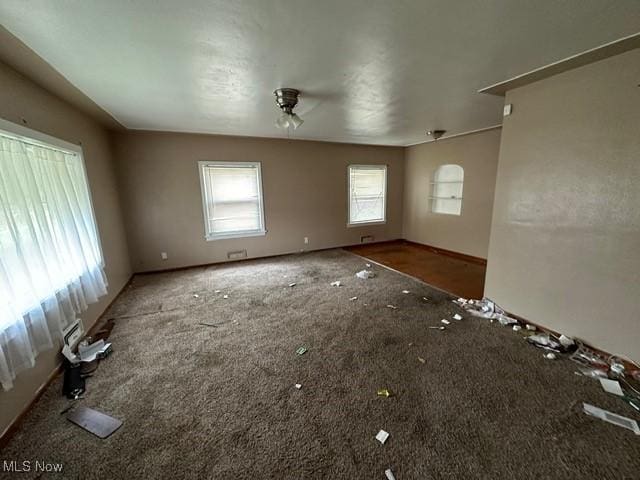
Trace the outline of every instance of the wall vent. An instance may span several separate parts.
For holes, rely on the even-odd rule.
[[[65,344],[72,348],[79,342],[83,335],[84,331],[82,323],[80,319],[76,319],[73,323],[63,330],[63,338]]]
[[[245,250],[241,250],[237,251],[232,251],[227,253],[227,258],[230,260],[234,260],[238,259],[247,258],[247,251]]]
[[[368,236],[361,236],[361,243],[369,243],[374,241],[374,236],[370,235],[366,235]]]

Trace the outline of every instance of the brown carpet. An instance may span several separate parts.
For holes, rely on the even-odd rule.
[[[69,403],[61,395],[61,378],[48,389],[1,456],[3,460],[39,460],[64,463],[63,478],[362,479],[384,479],[384,469],[392,468],[397,480],[450,478],[561,479],[640,478],[640,438],[631,432],[587,416],[580,411],[582,400],[639,420],[629,405],[602,391],[597,381],[574,375],[574,364],[568,360],[550,361],[513,331],[474,317],[452,323],[445,332],[426,328],[460,311],[445,294],[408,277],[376,266],[377,278],[360,281],[353,275],[364,266],[364,259],[340,250],[328,251],[136,277],[108,314],[117,319],[111,338],[115,351],[89,380],[87,395],[80,403],[124,420],[121,429],[103,441],[67,421],[60,413]],[[384,446],[373,438],[381,428],[391,434]],[[377,397],[376,390],[385,386],[396,394],[390,398]],[[309,351],[300,357],[295,350],[304,345]],[[342,280],[343,287],[329,286],[333,280]],[[217,327],[201,326],[200,322],[219,323]],[[33,472],[19,478],[36,478]]]

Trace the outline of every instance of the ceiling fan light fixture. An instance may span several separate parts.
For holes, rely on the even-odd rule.
[[[300,92],[296,89],[286,88],[281,88],[274,91],[274,94],[276,98],[276,103],[283,112],[276,121],[276,126],[279,128],[286,129],[290,127],[296,129],[301,126],[304,122],[297,114],[293,113],[293,110],[297,104]]]

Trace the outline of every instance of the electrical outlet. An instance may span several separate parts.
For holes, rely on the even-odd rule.
[[[505,117],[511,115],[513,110],[512,105],[513,104],[505,104],[503,110],[503,116]]]
[[[304,244],[308,244],[309,243],[309,239],[308,237],[304,237]]]
[[[168,259],[168,255],[167,252],[161,252],[161,256],[162,260],[166,260]]]

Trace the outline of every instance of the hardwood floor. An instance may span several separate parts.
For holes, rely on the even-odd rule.
[[[482,298],[483,294],[486,265],[482,264],[482,260],[450,252],[445,253],[441,250],[403,240],[396,241],[361,245],[345,248],[346,250],[417,278],[429,284],[458,296],[476,299]]]

